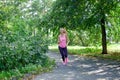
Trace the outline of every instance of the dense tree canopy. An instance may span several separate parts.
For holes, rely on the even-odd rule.
[[[49,16],[50,18],[50,20],[49,20],[54,26],[55,30],[57,30],[59,26],[60,27],[65,27],[70,30],[74,30],[79,32],[80,34],[81,32],[81,30],[86,31],[88,32],[86,33],[88,36],[93,34],[91,33],[93,33],[95,37],[92,38],[99,37],[95,39],[96,42],[96,39],[99,43],[100,38],[98,41],[97,39],[101,36],[102,36],[102,40],[103,52],[101,53],[105,54],[107,53],[106,36],[107,36],[106,33],[107,32],[106,28],[110,26],[108,25],[113,23],[110,22],[111,20],[114,16],[113,16],[114,14],[112,13],[119,14],[120,3],[119,0],[103,0],[105,1],[101,0],[56,0],[53,6],[53,8]],[[102,35],[100,35],[100,33],[102,30]],[[115,18],[119,19],[118,17]]]

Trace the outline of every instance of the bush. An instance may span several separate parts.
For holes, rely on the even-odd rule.
[[[47,41],[41,40],[43,39],[38,36],[24,37],[19,38],[19,40],[16,40],[14,39],[15,35],[13,36],[8,36],[6,37],[2,35],[0,43],[1,43],[0,50],[1,51],[0,54],[0,70],[8,70],[18,68],[23,67],[29,64],[38,64],[42,66],[44,66],[44,64],[48,62],[48,58],[47,60],[48,57],[44,54],[47,50],[48,49],[47,46]],[[13,41],[10,41],[11,40]]]

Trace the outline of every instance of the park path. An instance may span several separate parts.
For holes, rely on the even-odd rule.
[[[60,54],[49,52],[47,55],[56,60],[56,66],[53,71],[39,75],[35,77],[35,80],[120,80],[120,63],[115,61],[108,60],[96,59],[86,58],[74,55],[69,55],[69,63],[66,65],[62,65],[61,60]]]

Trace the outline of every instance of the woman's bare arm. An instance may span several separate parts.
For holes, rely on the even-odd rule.
[[[59,39],[60,34],[58,37],[58,45],[60,42],[60,37]]]
[[[66,33],[66,38],[67,46],[69,43],[69,39]]]

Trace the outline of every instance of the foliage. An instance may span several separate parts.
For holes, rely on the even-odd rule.
[[[34,75],[40,73],[47,72],[51,70],[54,66],[55,63],[52,59],[51,61],[48,57],[48,60],[46,66],[42,67],[43,66],[39,65],[34,64],[36,65],[31,64],[27,65],[24,67],[22,67],[14,69],[8,71],[4,71],[0,72],[0,79],[5,80],[15,79],[19,80],[23,80],[23,78],[29,77],[24,75],[30,74],[29,75],[29,76]]]
[[[1,42],[2,46],[1,44],[0,48],[1,46],[0,51],[1,51],[0,58],[0,70],[6,70],[13,69],[17,67],[21,67],[31,63],[35,64],[39,64],[38,63],[42,65],[43,65],[44,61],[45,63],[46,58],[45,54],[42,53],[45,53],[47,50],[47,44],[45,42],[41,41],[40,37],[37,37],[39,38],[37,39],[33,38],[29,39],[28,38],[24,38],[18,41],[11,43],[9,43],[10,40],[9,39]],[[10,38],[12,39],[14,36],[12,37],[7,37]],[[40,39],[39,41],[38,39]]]
[[[114,11],[114,9],[115,9],[118,2],[117,0],[113,1],[115,0],[103,0],[105,1],[100,0],[96,1],[96,0],[70,0],[71,1],[67,0],[56,0],[55,4],[54,2],[53,8],[51,12],[50,18],[54,25],[61,27],[61,26],[66,27],[70,29],[74,30],[78,29],[76,30],[84,29],[82,30],[89,29],[92,27],[98,27],[99,23],[100,25],[100,20],[103,15],[101,13],[101,8],[103,9],[106,15],[110,15],[110,11]],[[57,16],[58,15],[60,16]]]
[[[48,4],[46,0],[44,3],[44,0],[42,2],[38,0],[31,1],[31,0],[12,0],[8,0],[6,1],[0,1],[0,39],[0,71],[2,72],[21,68],[26,66],[30,64],[33,65],[39,65],[42,67],[48,67],[52,64],[49,64],[49,60],[47,56],[44,54],[47,52],[48,48],[48,42],[49,44],[47,37],[47,31],[45,31],[46,27],[43,27],[40,23],[39,21],[41,21],[43,15],[46,15],[43,13],[46,7],[44,7],[45,3],[47,3]],[[39,3],[36,2],[39,1]],[[43,5],[38,5],[41,4]]]

